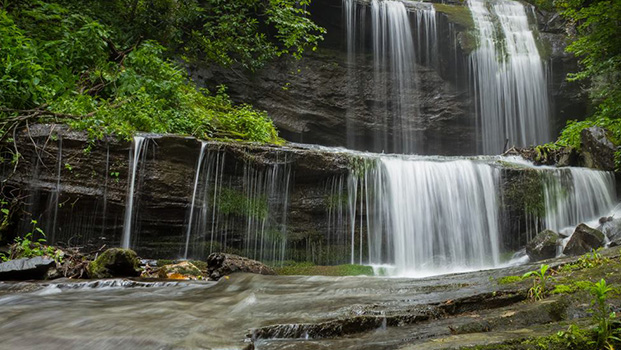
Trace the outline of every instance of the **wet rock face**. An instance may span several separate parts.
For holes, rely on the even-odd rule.
[[[132,150],[132,143],[112,138],[91,144],[88,154],[84,151],[88,144],[86,134],[72,131],[60,125],[39,125],[30,127],[30,134],[21,134],[17,142],[22,158],[14,174],[12,166],[3,169],[11,194],[25,201],[16,234],[23,234],[31,230],[30,219],[37,219],[51,244],[88,247],[92,251],[104,246],[121,246],[130,169],[129,155]],[[174,136],[155,136],[147,141],[138,165],[134,198],[134,215],[130,245],[142,257],[175,259],[184,255],[188,219],[201,144],[197,139]],[[211,142],[207,147],[211,156],[220,157],[218,184],[221,179],[227,180],[221,186],[242,198],[245,194],[242,185],[245,176],[254,172],[266,177],[275,165],[290,167],[290,197],[288,217],[288,242],[296,252],[300,252],[298,259],[306,260],[307,245],[315,244],[307,238],[312,234],[319,240],[324,238],[322,233],[328,230],[326,203],[331,190],[328,184],[332,179],[346,177],[349,171],[350,157],[346,155],[307,149],[278,147],[265,145]],[[227,239],[227,248],[242,252],[247,232],[245,224],[248,219],[231,212],[230,225],[218,229]],[[211,246],[199,240],[211,239],[202,235],[196,242],[194,232],[191,244],[197,248],[189,251],[189,258],[206,259]],[[220,217],[212,217],[212,210],[214,182],[209,182],[206,193],[210,204],[204,225],[210,229]],[[235,212],[235,201],[231,199],[226,210]],[[278,203],[279,198],[259,198]]]
[[[582,154],[584,159],[585,166],[596,169],[610,171],[614,171],[614,154],[617,149],[611,141],[609,134],[610,132],[600,127],[590,127],[592,128],[583,129],[581,133]]]
[[[140,260],[137,255],[133,250],[117,248],[112,248],[105,251],[89,264],[88,269],[89,277],[97,279],[103,278],[126,277],[135,277],[140,276]]]
[[[541,232],[532,240],[526,245],[526,251],[531,261],[537,261],[556,257],[556,252],[557,242],[559,238],[558,234],[550,230],[546,230]]]
[[[606,235],[610,242],[610,246],[617,246],[621,245],[621,219],[615,219],[612,217],[604,217],[600,219],[600,225],[597,229]]]
[[[563,251],[564,255],[581,255],[603,246],[605,242],[605,237],[603,233],[584,224],[580,224],[575,230],[568,243]]]
[[[254,260],[231,254],[219,253],[211,253],[207,259],[209,277],[213,280],[218,280],[224,276],[237,272],[242,272],[266,275],[275,275],[274,270],[262,263]]]
[[[297,147],[293,145],[286,147],[251,144],[211,142],[205,144],[204,159],[211,159],[213,167],[203,165],[201,175],[212,174],[209,181],[199,181],[194,212],[192,206],[197,162],[201,153],[201,142],[187,137],[153,135],[146,143],[137,168],[130,247],[143,257],[161,259],[205,259],[210,253],[221,251],[264,261],[281,260],[310,261],[318,265],[349,264],[351,251],[348,209],[348,177],[356,162],[351,154]],[[108,247],[120,246],[124,226],[128,184],[131,178],[129,156],[132,146],[130,142],[110,139],[92,144],[87,154],[84,150],[88,144],[86,135],[57,125],[30,126],[30,134],[19,134],[17,142],[22,157],[14,174],[13,167],[4,170],[10,194],[25,201],[17,234],[29,233],[31,219],[38,220],[51,245],[87,247],[89,251],[96,251],[104,245]],[[530,237],[525,226],[525,203],[531,205],[541,202],[541,193],[524,188],[541,188],[536,172],[526,169],[505,169],[502,173],[503,208],[501,249],[516,250],[524,247]],[[288,186],[289,196],[275,196],[264,191],[249,199],[248,194],[258,186],[270,186],[269,175],[287,168],[287,177],[278,177],[274,187],[280,194]],[[366,228],[356,225],[356,236],[362,235],[366,244]],[[191,212],[193,225],[188,239],[189,219]],[[262,248],[265,254],[261,254],[256,247]],[[286,201],[288,210],[282,206]]]
[[[26,258],[11,260],[0,264],[0,280],[18,280],[41,279],[45,279],[50,271],[56,267],[56,262],[52,259],[44,257],[35,257],[33,258]]]
[[[354,65],[348,63],[346,34],[340,1],[318,0],[312,2],[310,8],[312,19],[328,31],[317,52],[308,52],[301,61],[281,60],[253,73],[210,66],[195,65],[189,68],[194,81],[212,90],[219,84],[226,84],[229,88],[228,92],[235,101],[249,103],[268,112],[284,138],[290,141],[390,153],[395,151],[391,145],[393,133],[390,129],[384,138],[383,117],[393,113],[393,103],[377,96],[374,71],[370,10],[366,10],[366,30],[359,29]],[[469,46],[463,43],[469,29],[452,12],[460,12],[464,4],[454,3],[443,7],[455,8],[447,13],[438,10],[436,17],[438,38],[437,43],[439,59],[433,64],[421,61],[422,53],[418,52],[416,59],[417,89],[409,94],[418,105],[418,113],[408,133],[416,140],[417,154],[464,155],[476,154],[478,143],[475,110],[469,78]],[[565,23],[557,14],[540,12],[538,18],[543,60],[547,59],[551,68],[550,95],[553,100],[551,133],[556,136],[568,120],[578,115],[586,115],[587,96],[579,83],[566,81],[566,74],[578,70],[575,58],[564,52],[566,45]],[[415,26],[416,14],[412,11],[409,21]],[[463,13],[470,18],[466,8]],[[413,27],[413,34],[419,30]]]

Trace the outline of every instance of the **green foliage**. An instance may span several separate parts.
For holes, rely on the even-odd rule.
[[[546,274],[549,268],[549,265],[542,264],[539,270],[536,270],[525,273],[521,278],[535,277],[533,281],[533,286],[529,290],[529,296],[535,301],[539,300],[543,300],[547,294],[546,285],[550,276]]]
[[[597,325],[595,330],[597,334],[597,346],[600,348],[613,348],[612,343],[621,341],[619,338],[621,331],[621,323],[616,318],[616,314],[611,309],[607,301],[609,296],[613,290],[612,286],[607,285],[605,280],[603,279],[593,285],[590,291],[593,298],[591,302],[593,315],[593,318]]]
[[[2,240],[4,232],[8,230],[10,224],[11,214],[11,213],[8,202],[4,200],[0,200],[0,241]]]
[[[227,187],[223,187],[218,195],[218,201],[217,206],[219,214],[246,216],[261,219],[267,218],[268,212],[268,199],[266,195],[261,195],[254,197],[249,197],[242,192],[232,188]]]
[[[560,267],[559,272],[567,272],[589,268],[594,268],[610,262],[610,259],[603,257],[600,252],[601,248],[596,249],[592,249],[592,251],[581,256],[576,262],[564,265]]]
[[[581,290],[588,290],[592,287],[592,283],[588,281],[574,281],[569,284],[559,284],[555,285],[553,290],[552,290],[551,294],[571,294]]]
[[[155,41],[191,59],[205,60],[225,66],[236,64],[251,70],[256,70],[272,59],[284,55],[300,58],[305,49],[315,49],[318,43],[322,40],[325,29],[318,26],[309,19],[309,14],[305,9],[311,0],[154,0],[114,0],[103,2],[83,2],[72,0],[63,0],[63,4],[85,13],[112,28],[114,37],[127,46],[136,42],[143,38]]]
[[[181,35],[163,38],[157,36],[170,34],[161,29],[154,30],[163,23],[166,12],[153,8],[160,5],[180,16],[186,14],[191,2],[161,1],[112,1],[113,6],[71,1],[51,2],[32,0],[13,4],[7,9],[0,9],[0,106],[0,121],[15,118],[26,110],[36,109],[34,117],[50,117],[57,122],[65,122],[78,129],[87,130],[92,140],[111,134],[127,138],[138,132],[176,133],[196,136],[205,139],[225,139],[280,143],[276,130],[265,112],[255,110],[247,105],[233,105],[223,85],[214,92],[196,88],[184,69],[166,56],[169,51],[162,43],[174,48],[189,39]],[[305,28],[295,26],[301,22],[310,25],[299,8],[289,8],[290,2],[273,1],[268,7],[264,4],[254,6],[270,13],[267,20],[279,23],[277,33],[287,33],[295,37],[271,48],[276,51],[269,57],[290,53],[298,57],[306,45],[315,45],[318,39],[304,41]],[[210,5],[224,11],[232,11],[244,2],[214,3]],[[125,15],[132,9],[135,22],[125,23],[114,9]],[[215,19],[204,10],[197,11],[195,21]],[[14,124],[0,123],[0,137]],[[180,22],[168,23],[181,31],[182,18],[177,18]],[[230,25],[246,27],[247,23],[231,21]],[[140,40],[132,35],[161,40]],[[215,31],[219,41],[229,41]],[[262,49],[270,45],[266,44],[255,46]],[[117,49],[124,44],[128,49]],[[156,16],[148,20],[147,14]],[[231,55],[231,62],[238,61]]]
[[[57,261],[62,262],[63,252],[60,250],[46,244],[47,243],[46,236],[42,229],[38,227],[38,223],[36,220],[32,220],[32,230],[22,237],[16,237],[14,243],[10,247],[9,257],[3,256],[1,257],[4,261],[13,259],[30,258],[40,256],[46,256],[52,258]],[[41,238],[35,239],[37,236]]]
[[[336,276],[356,276],[360,275],[373,276],[373,268],[369,266],[352,264],[347,264],[332,266],[320,266],[310,262],[299,262],[287,261],[283,266],[274,268],[278,275],[313,275]]]
[[[596,108],[594,115],[582,122],[570,121],[562,132],[556,144],[570,146],[580,149],[580,130],[592,126],[600,126],[612,131],[613,141],[617,146],[621,140],[621,86],[618,82],[621,75],[621,13],[621,2],[614,0],[556,0],[555,4],[565,18],[575,25],[577,34],[567,48],[568,52],[574,53],[580,59],[581,71],[568,76],[568,80],[590,80],[589,94]],[[620,155],[616,155],[617,164],[621,161]]]

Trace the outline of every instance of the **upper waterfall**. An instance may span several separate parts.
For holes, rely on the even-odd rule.
[[[542,60],[538,51],[534,36],[529,24],[525,6],[518,1],[502,0],[493,3],[486,0],[468,0],[467,4],[471,11],[478,37],[478,47],[471,55],[471,62],[478,120],[483,154],[497,154],[503,151],[503,146],[507,141],[509,145],[526,146],[540,144],[550,141],[549,102],[546,77]]]

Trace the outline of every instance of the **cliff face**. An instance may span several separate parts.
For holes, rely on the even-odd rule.
[[[31,230],[31,220],[37,220],[50,242],[75,246],[121,246],[125,222],[131,222],[130,244],[142,257],[167,258],[205,258],[211,251],[224,251],[266,261],[283,260],[312,261],[319,264],[349,263],[352,246],[364,256],[367,250],[368,226],[362,223],[373,213],[368,210],[362,189],[351,199],[352,182],[369,166],[359,155],[328,149],[213,142],[202,143],[194,138],[156,135],[147,136],[137,154],[132,142],[113,139],[89,143],[85,133],[71,131],[59,125],[38,125],[20,133],[15,142],[21,155],[18,165],[3,169],[6,196],[21,199],[24,205],[14,218],[20,223],[16,233],[23,234]],[[520,191],[526,184],[540,189],[539,177],[532,178],[534,170],[509,167],[501,172],[500,188],[488,190],[499,192],[502,247],[509,250],[520,249],[533,234],[534,218],[525,214],[529,206],[543,205],[539,191]],[[132,187],[131,179],[135,177],[131,220],[127,218],[128,188]],[[132,176],[134,154],[137,155],[136,173]],[[353,219],[349,212],[352,206],[357,209]],[[357,179],[357,187],[365,182]]]
[[[359,5],[358,42],[353,60],[349,60],[341,0],[314,0],[310,10],[314,20],[328,30],[325,40],[317,51],[296,62],[281,60],[256,73],[197,66],[191,67],[192,76],[198,82],[210,88],[222,83],[229,85],[229,93],[235,101],[250,103],[267,111],[274,120],[283,137],[290,141],[336,146],[379,152],[395,152],[390,143],[393,131],[389,130],[387,135],[377,137],[384,132],[378,118],[382,113],[391,114],[394,107],[377,93],[371,33],[370,11]],[[418,86],[409,95],[416,104],[418,116],[406,132],[416,139],[418,153],[427,154],[462,155],[475,154],[480,143],[470,76],[469,54],[476,42],[471,33],[473,24],[468,10],[462,3],[450,4],[436,4],[435,10],[437,41],[427,43],[416,35],[424,29],[424,24],[414,11],[409,14],[417,49],[429,45],[437,48],[437,59],[429,60],[419,51],[414,59]],[[540,52],[546,61],[549,74],[548,85],[552,101],[552,134],[556,135],[567,119],[581,117],[586,111],[586,99],[578,84],[565,82],[566,72],[576,71],[576,60],[564,52],[566,38],[565,25],[557,14],[538,11],[536,15],[539,26],[538,40],[541,44]],[[385,76],[382,81],[390,80],[391,76]]]
[[[175,258],[183,256],[188,245],[188,256],[198,257],[226,239],[230,251],[242,254],[261,249],[248,246],[261,240],[275,244],[283,242],[277,238],[270,240],[247,236],[250,220],[253,232],[276,235],[286,229],[288,236],[289,257],[296,257],[296,247],[300,248],[299,258],[304,261],[312,236],[326,231],[326,200],[330,195],[330,183],[336,178],[341,178],[349,172],[349,157],[342,154],[305,149],[211,142],[204,145],[200,177],[195,173],[203,144],[194,138],[154,135],[144,142],[136,169],[131,238],[131,244],[142,256]],[[22,198],[25,204],[18,216],[20,220],[18,232],[29,232],[31,219],[37,220],[51,242],[69,245],[120,246],[126,217],[127,189],[131,187],[131,154],[134,150],[131,142],[110,139],[95,143],[88,143],[85,133],[73,132],[62,126],[38,125],[23,133],[17,143],[21,158],[14,172],[12,167],[4,168],[4,175],[8,177],[6,192],[16,198]],[[193,199],[195,204],[192,225],[208,228],[190,230],[190,244],[186,244],[189,217]],[[275,247],[264,247],[266,258],[281,258],[274,255]],[[286,211],[282,206],[284,190],[289,193]],[[294,224],[285,228],[286,221]]]

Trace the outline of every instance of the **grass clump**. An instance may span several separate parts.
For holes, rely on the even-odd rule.
[[[311,262],[288,262],[283,266],[274,268],[274,269],[278,275],[311,275],[334,276],[359,276],[357,275],[374,276],[373,268],[369,266],[353,264],[347,264],[331,266],[326,266],[316,265]]]

